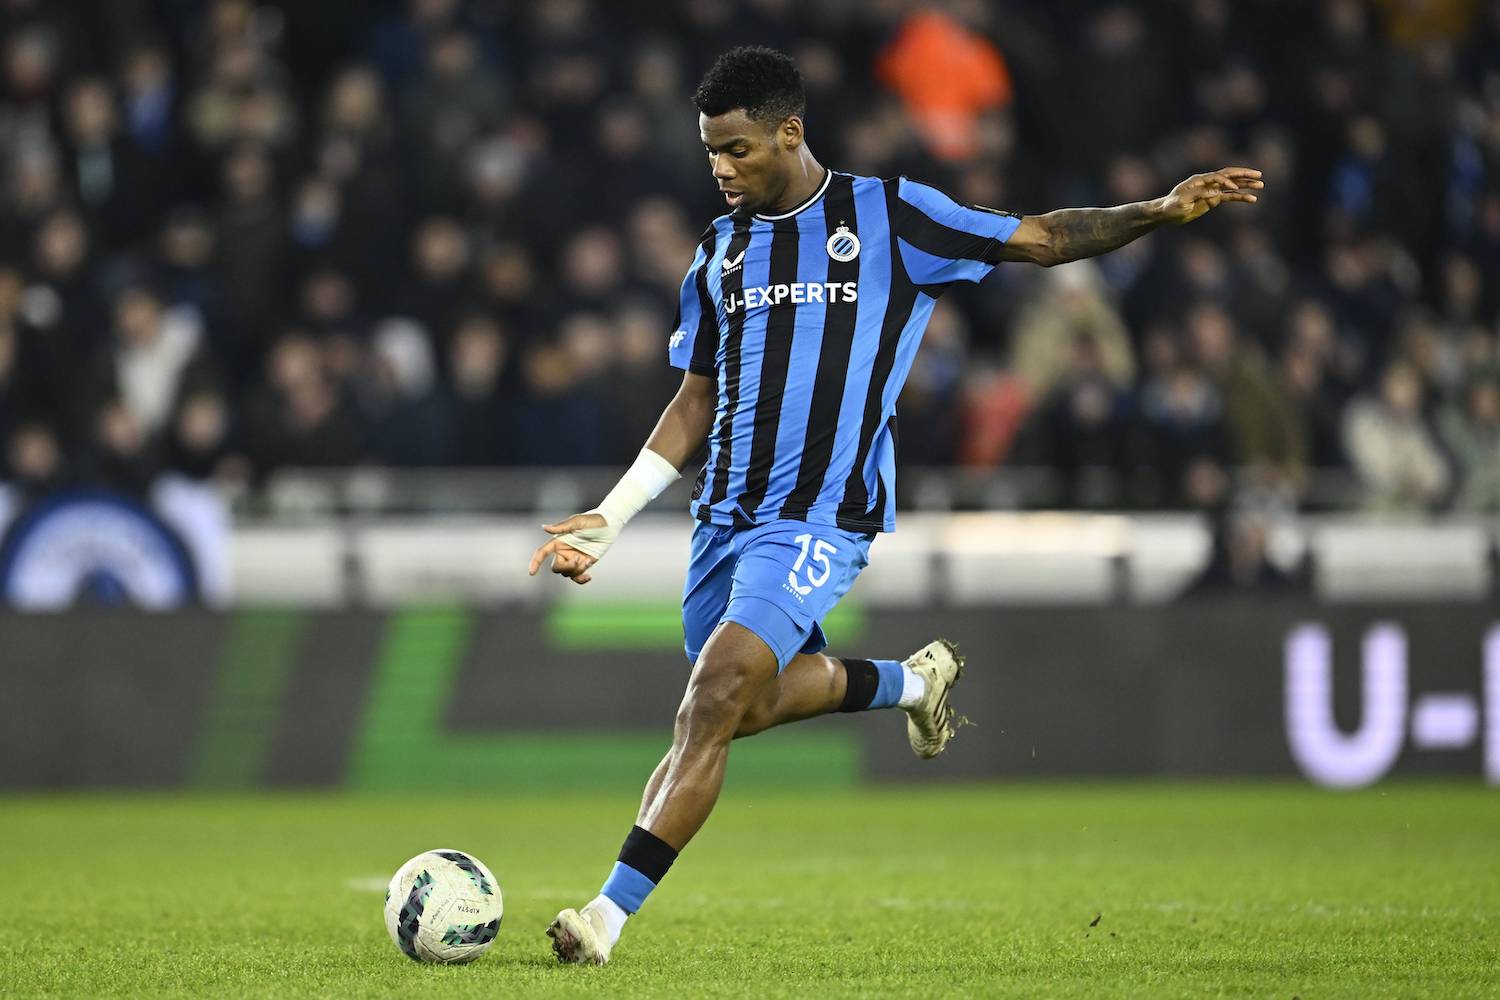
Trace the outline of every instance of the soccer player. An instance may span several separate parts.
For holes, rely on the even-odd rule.
[[[683,600],[685,651],[692,666],[670,749],[647,783],[636,822],[598,896],[580,909],[564,909],[546,930],[560,962],[607,963],[628,916],[636,912],[707,818],[720,792],[731,740],[816,715],[898,707],[905,711],[910,744],[918,757],[935,758],[953,736],[949,695],[964,665],[951,644],[937,639],[903,661],[829,657],[820,623],[863,570],[876,533],[894,530],[896,403],[937,297],[954,281],[980,281],[1002,260],[1054,265],[1111,251],[1164,224],[1190,222],[1224,202],[1256,202],[1260,171],[1236,166],[1187,178],[1161,199],[1109,208],[1071,209],[1027,217],[960,203],[935,188],[903,178],[885,180],[830,171],[818,162],[805,140],[803,87],[792,59],[772,49],[742,46],[720,56],[693,95],[710,168],[730,210],[704,232],[681,289],[678,321],[669,341],[669,361],[686,374],[636,461],[597,508],[544,527],[553,537],[536,550],[528,570],[534,575],[550,556],[552,571],[583,585],[626,523],[672,482],[706,439],[709,453],[691,496],[695,526]]]

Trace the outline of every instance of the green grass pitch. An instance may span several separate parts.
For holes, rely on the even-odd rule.
[[[518,797],[486,794],[369,798],[312,794],[221,798],[161,796],[12,796],[1,798],[0,996],[731,996],[1302,997],[1500,997],[1500,793],[1474,784],[1396,784],[1357,794],[1334,794],[1294,785],[1006,785],[890,788],[847,793],[774,795],[728,789],[708,826],[630,927],[608,968],[559,967],[541,932],[556,909],[588,900],[606,872],[634,811],[634,796]],[[493,868],[505,889],[505,918],[495,948],[470,967],[420,967],[397,952],[380,922],[383,882],[408,856],[435,846],[469,849]]]

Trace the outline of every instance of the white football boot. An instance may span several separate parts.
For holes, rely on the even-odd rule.
[[[955,646],[946,640],[939,639],[930,643],[904,661],[905,665],[925,680],[925,693],[916,705],[904,709],[908,716],[908,737],[913,752],[922,759],[931,759],[942,753],[954,735],[953,721],[954,711],[949,704],[949,694],[961,675],[964,663]]]
[[[552,949],[560,963],[602,965],[608,962],[613,947],[603,917],[591,904],[587,904],[580,911],[570,908],[562,910],[548,927],[545,934],[552,939]]]

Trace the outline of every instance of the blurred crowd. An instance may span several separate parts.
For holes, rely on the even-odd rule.
[[[1244,488],[1307,505],[1322,469],[1346,470],[1367,506],[1396,510],[1500,510],[1500,1],[1486,0],[1160,0],[1151,3],[851,0],[546,0],[360,0],[281,4],[251,0],[0,0],[0,477],[29,495],[79,481],[139,492],[164,470],[243,486],[285,467],[574,465],[628,462],[681,377],[664,360],[678,286],[705,224],[721,210],[687,97],[714,55],[738,43],[775,44],[796,56],[809,88],[808,137],[819,160],[840,170],[926,179],[974,202],[1024,213],[1157,197],[1190,172],[1242,162],[1265,171],[1265,195],[1096,260],[1047,270],[1012,265],[942,298],[900,408],[906,464],[1049,469],[1053,503],[1077,507],[1216,507]]]

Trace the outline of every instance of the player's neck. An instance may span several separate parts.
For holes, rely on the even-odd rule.
[[[793,179],[771,211],[763,213],[769,215],[777,215],[786,213],[800,206],[815,194],[823,184],[827,171],[813,156],[804,145],[799,152],[799,162],[793,167]]]

